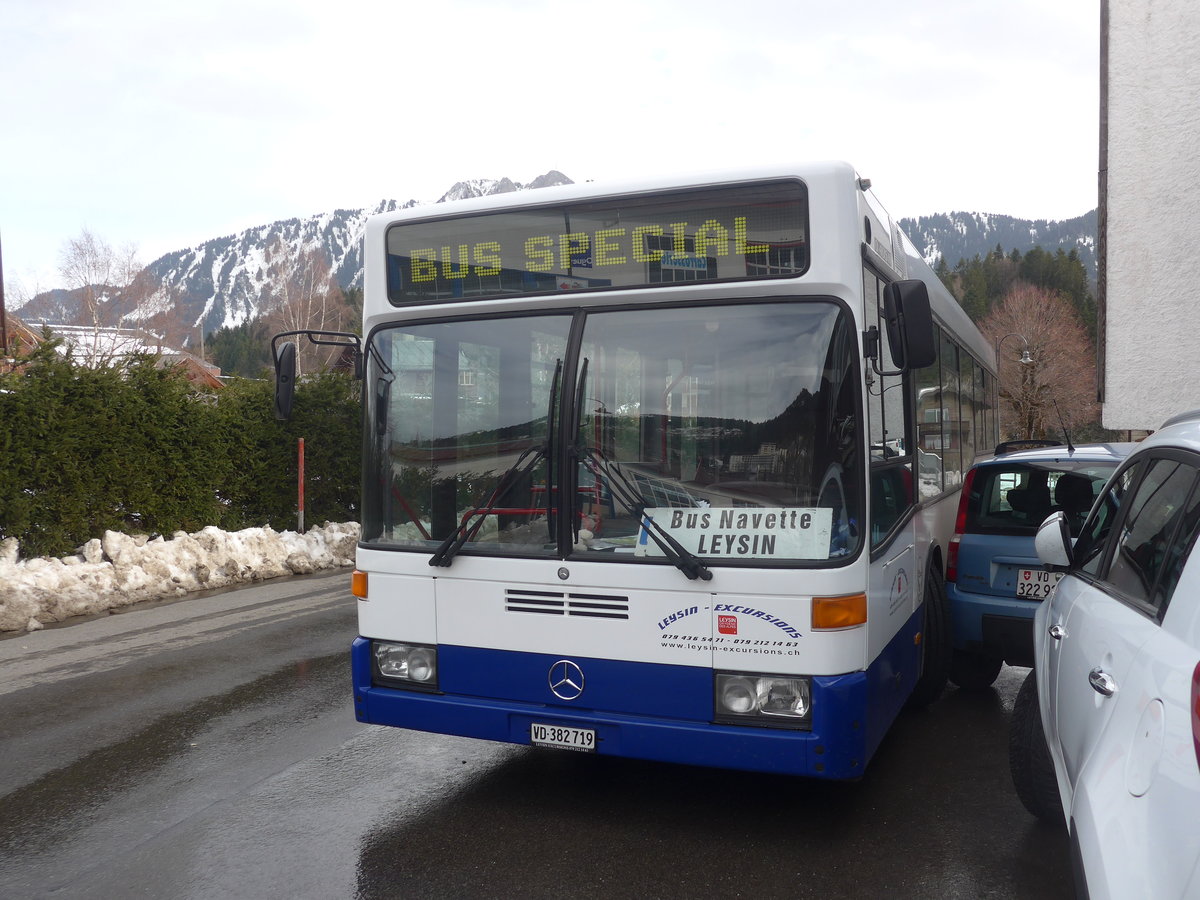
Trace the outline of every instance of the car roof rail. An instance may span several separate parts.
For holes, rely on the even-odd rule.
[[[997,444],[993,454],[998,456],[1007,453],[1019,451],[1049,447],[1064,446],[1063,441],[1050,439],[1025,439],[1005,441]]]
[[[1193,410],[1177,414],[1169,418],[1163,422],[1160,428],[1164,428],[1187,421],[1200,419],[1200,409]]]

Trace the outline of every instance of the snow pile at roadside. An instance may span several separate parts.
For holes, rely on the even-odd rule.
[[[266,526],[228,533],[211,526],[195,533],[177,532],[169,539],[130,536],[110,531],[101,539],[90,540],[72,557],[19,559],[19,547],[15,537],[0,541],[0,632],[33,631],[74,616],[95,614],[144,601],[180,597],[191,591],[212,589],[291,574],[308,574],[321,569],[353,565],[359,530],[358,523],[326,523],[301,534],[289,531],[279,533]]]

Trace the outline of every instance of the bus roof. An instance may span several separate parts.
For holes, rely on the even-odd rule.
[[[635,179],[607,182],[595,181],[516,191],[416,206],[371,216],[371,223],[394,223],[420,219],[453,217],[476,213],[559,204],[566,202],[669,192],[677,190],[790,178],[815,181],[842,180],[848,185],[858,178],[855,168],[845,161],[824,161],[790,166],[779,165],[750,167],[734,170],[714,170],[667,176],[653,179]]]

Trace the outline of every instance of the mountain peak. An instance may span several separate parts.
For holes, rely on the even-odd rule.
[[[505,177],[498,179],[475,179],[457,182],[436,202],[443,202],[474,198],[518,191],[573,183],[571,179],[556,170],[552,170],[538,177],[528,184],[522,184]]]
[[[1097,211],[1093,210],[1078,217],[1060,221],[1022,219],[1006,215],[991,213],[953,212],[901,219],[899,224],[929,265],[934,265],[942,257],[951,269],[961,260],[969,261],[976,256],[984,256],[1001,246],[1006,254],[1016,250],[1024,254],[1036,247],[1051,252],[1076,250],[1089,276],[1094,280],[1097,274],[1096,257]]]

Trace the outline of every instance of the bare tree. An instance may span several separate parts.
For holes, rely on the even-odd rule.
[[[1040,438],[1063,425],[1070,430],[1096,421],[1099,413],[1095,384],[1095,352],[1084,325],[1071,303],[1060,294],[1022,282],[1017,282],[981,323],[981,329],[998,349],[999,390],[1002,431],[1004,437]],[[1029,362],[1020,361],[1027,348]]]
[[[105,322],[105,305],[119,289],[132,282],[142,267],[138,261],[136,247],[130,244],[117,250],[85,228],[79,236],[68,240],[61,249],[59,270],[69,289],[79,291],[82,301],[79,323],[97,326],[116,323]]]
[[[333,277],[328,258],[320,248],[311,247],[296,252],[278,237],[266,252],[267,287],[271,309],[269,321],[274,331],[290,331],[306,329],[333,331],[346,330],[350,311],[345,296]],[[301,339],[297,344],[297,374],[330,366],[339,357],[341,350],[318,346]]]
[[[68,289],[78,294],[81,302],[73,324],[91,329],[91,338],[87,346],[77,345],[77,349],[90,364],[108,363],[127,352],[140,342],[139,338],[121,336],[115,330],[120,324],[121,304],[117,302],[123,290],[134,283],[143,269],[134,244],[127,244],[117,249],[84,227],[78,237],[67,240],[60,251],[59,271]],[[114,331],[101,338],[102,329]]]

